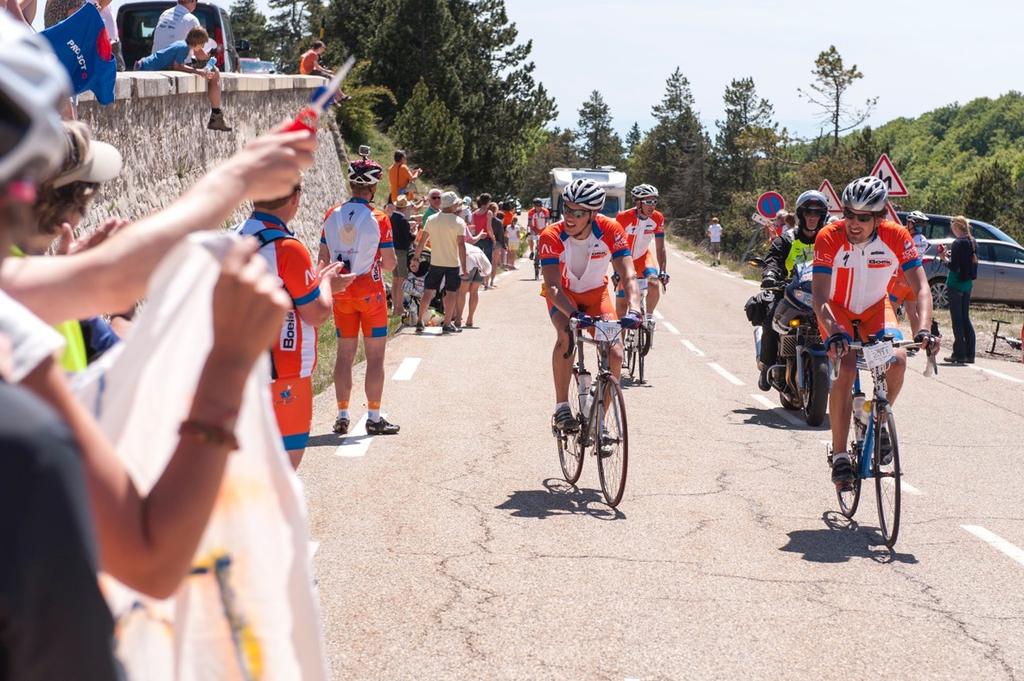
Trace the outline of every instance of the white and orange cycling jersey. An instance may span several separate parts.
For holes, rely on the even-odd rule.
[[[393,248],[392,230],[389,217],[381,211],[372,207],[365,199],[353,198],[345,203],[331,209],[326,213],[321,235],[321,243],[327,247],[332,261],[344,262],[344,272],[357,274],[357,278],[341,293],[335,294],[336,298],[355,298],[376,292],[384,286],[380,265],[380,250],[386,248]]]
[[[638,277],[645,278],[658,275],[657,263],[654,258],[648,257],[651,246],[655,239],[662,239],[666,236],[663,228],[664,220],[663,214],[656,210],[647,218],[642,218],[636,208],[617,213],[616,220],[625,230],[634,262],[634,267]]]
[[[571,238],[564,230],[564,222],[559,221],[546,228],[540,237],[538,247],[541,266],[556,264],[560,266],[563,287],[569,292],[582,293],[607,286],[607,271],[612,259],[629,257],[630,251],[625,233],[619,223],[598,213],[591,224],[591,232],[586,239]]]
[[[530,208],[527,214],[527,223],[530,237],[538,237],[544,230],[548,226],[548,222],[550,218],[550,212],[541,206],[540,208]]]
[[[902,225],[886,220],[881,222],[873,236],[863,244],[851,244],[847,237],[845,220],[841,220],[824,227],[818,234],[815,241],[813,268],[814,274],[831,274],[830,303],[854,314],[860,314],[883,300],[888,300],[888,288],[893,277],[899,270],[906,271],[922,265],[911,235]]]
[[[234,230],[238,235],[254,237],[262,244],[259,251],[268,263],[269,270],[275,273],[293,302],[293,307],[287,314],[277,341],[271,349],[273,379],[290,378],[303,378],[311,375],[315,367],[317,352],[317,338],[315,328],[301,320],[296,308],[316,300],[320,294],[320,282],[307,249],[278,217],[266,213],[254,212],[251,218],[236,226]]]

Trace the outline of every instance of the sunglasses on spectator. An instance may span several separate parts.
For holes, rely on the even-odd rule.
[[[656,206],[658,203],[658,199],[645,199],[641,200],[642,205],[651,206]]]
[[[875,213],[856,213],[850,210],[844,210],[843,214],[846,219],[853,220],[862,223],[868,223],[875,219],[876,215]]]
[[[574,219],[580,219],[589,216],[591,211],[583,209],[565,209],[565,215]]]

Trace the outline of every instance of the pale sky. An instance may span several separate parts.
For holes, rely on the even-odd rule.
[[[509,17],[517,24],[521,40],[533,39],[535,75],[555,98],[560,112],[556,125],[574,127],[580,105],[594,88],[600,90],[611,109],[616,127],[623,135],[636,120],[645,131],[654,124],[649,109],[662,98],[665,80],[678,64],[690,81],[700,118],[714,135],[714,120],[723,118],[722,92],[733,78],[753,76],[759,94],[773,103],[778,121],[799,135],[814,135],[819,128],[813,106],[797,97],[797,88],[809,85],[815,57],[834,43],[847,65],[856,64],[865,76],[851,91],[850,101],[862,104],[867,97],[879,96],[878,106],[868,123],[877,126],[899,116],[914,116],[955,101],[963,103],[980,96],[995,97],[1012,89],[1024,89],[1020,75],[1024,64],[1024,0],[894,0],[870,2],[789,0],[679,0],[505,0]],[[266,0],[256,0],[265,13],[268,9]]]
[[[536,76],[556,99],[559,110],[558,126],[575,126],[578,108],[593,89],[599,89],[610,107],[617,128],[624,134],[635,120],[645,130],[654,124],[649,109],[661,99],[665,80],[678,65],[690,81],[701,118],[708,127],[723,116],[722,93],[733,78],[752,76],[759,94],[774,104],[777,120],[799,134],[812,135],[818,130],[813,107],[799,98],[796,89],[809,85],[815,57],[834,43],[847,65],[856,64],[865,76],[851,91],[851,102],[878,95],[878,106],[868,123],[876,126],[900,116],[914,116],[955,101],[965,102],[980,96],[994,97],[1013,89],[1024,89],[1021,76],[1024,59],[1024,3],[1019,0],[953,0],[868,2],[785,0],[680,0],[607,1],[601,0],[506,0],[510,19],[516,23],[522,40],[533,39]]]

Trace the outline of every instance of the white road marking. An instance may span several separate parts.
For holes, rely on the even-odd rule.
[[[906,493],[915,496],[924,496],[924,492],[907,482],[905,479],[901,477],[901,490]],[[828,446],[831,445],[831,440],[826,440],[820,440],[821,444]],[[887,482],[892,478],[886,478]]]
[[[321,543],[314,541],[309,541],[308,544],[309,557],[311,561],[316,554]]]
[[[1024,565],[1024,550],[1016,546],[981,526],[967,525],[961,525],[962,528],[1022,565]]]
[[[661,312],[655,310],[652,314],[654,318],[660,320],[664,319],[664,317]]]
[[[742,283],[746,284],[751,286],[760,287],[760,283],[747,279],[741,279]]]
[[[1005,374],[1001,372],[975,365],[967,365],[974,369],[1011,382],[1016,383],[1024,383],[1024,380]]]
[[[741,386],[745,383],[739,379],[718,364],[713,362],[708,363],[709,368],[710,367],[729,382],[734,385]]]
[[[781,405],[773,401],[769,398],[763,395],[755,394],[751,394],[750,397],[763,406],[772,410],[776,414],[792,425],[800,426],[804,423],[798,418],[781,408]]]
[[[413,357],[407,357],[402,362],[391,379],[395,381],[406,381],[411,380],[422,359]]]
[[[357,458],[365,456],[368,449],[374,438],[366,433],[366,425],[367,417],[365,414],[355,425],[344,438],[343,442],[335,449],[335,456],[347,458]]]
[[[678,258],[683,259],[683,256],[679,253],[674,251],[670,251],[673,256]]]
[[[704,352],[696,347],[693,343],[686,339],[682,339],[681,342],[687,349],[698,356],[702,357],[706,355]]]
[[[717,274],[726,278],[733,279],[737,278],[733,275],[719,270],[713,270],[713,272]]]
[[[680,335],[679,331],[674,325],[667,321],[662,320],[661,324],[664,328],[674,335]]]

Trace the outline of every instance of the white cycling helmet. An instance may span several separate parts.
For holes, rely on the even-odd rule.
[[[907,221],[917,223],[927,223],[929,220],[925,214],[920,211],[915,210],[907,215]]]
[[[879,212],[884,210],[888,197],[888,190],[884,182],[875,176],[866,176],[853,181],[845,188],[842,197],[843,207],[854,211],[869,212]]]
[[[822,209],[827,211],[828,207],[828,199],[823,193],[815,190],[809,190],[800,194],[796,201],[795,208],[798,215],[801,213],[801,209],[805,207],[808,204],[814,202],[821,204]]]
[[[40,182],[49,178],[62,164],[67,147],[65,134],[58,111],[70,94],[70,82],[66,71],[53,53],[47,40],[14,19],[6,12],[0,10],[0,40],[5,46],[0,53],[0,184],[24,177]]]
[[[379,183],[382,177],[382,168],[379,163],[371,159],[361,158],[350,162],[348,169],[348,179],[351,184],[364,186],[375,185]]]
[[[572,182],[563,189],[562,196],[564,202],[577,204],[591,210],[599,210],[603,207],[605,200],[605,190],[597,183],[593,180],[589,179],[577,179]]]
[[[631,195],[634,200],[640,200],[648,198],[658,198],[659,194],[657,188],[650,184],[641,184],[634,187],[631,191]]]

